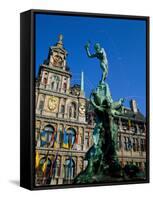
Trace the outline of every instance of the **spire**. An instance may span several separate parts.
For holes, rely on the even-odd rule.
[[[82,70],[81,75],[81,94],[84,95],[84,74]]]
[[[139,112],[138,111],[138,108],[136,100],[132,99],[131,98],[130,104],[131,110],[135,113]]]
[[[60,33],[58,37],[59,39],[57,43],[57,46],[63,48],[63,40],[62,42],[63,38],[63,35],[61,34]]]

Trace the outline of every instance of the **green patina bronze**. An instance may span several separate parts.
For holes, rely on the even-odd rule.
[[[97,43],[94,45],[95,53],[93,54],[91,54],[89,50],[90,44],[90,42],[89,42],[85,45],[86,53],[87,51],[87,56],[90,58],[95,58],[95,57],[99,59],[100,63],[100,66],[102,70],[103,71],[101,80],[102,82],[105,81],[106,78],[108,74],[108,62],[106,54],[104,49],[102,48],[101,47],[99,43]]]
[[[91,93],[90,100],[91,104],[93,105],[96,116],[96,124],[93,133],[93,139],[94,143],[92,147],[88,151],[85,156],[85,158],[88,162],[86,169],[82,172],[74,179],[74,183],[95,183],[111,181],[115,180],[122,180],[124,175],[123,169],[119,163],[116,151],[118,127],[113,117],[123,115],[124,111],[124,107],[123,105],[124,99],[122,98],[118,101],[113,101],[110,90],[108,85],[105,81],[108,73],[108,63],[106,54],[104,49],[100,47],[99,42],[94,45],[96,53],[94,54],[90,54],[89,49],[89,42],[85,47],[88,57],[92,58],[97,57],[100,61],[100,66],[102,69],[102,78],[100,81],[96,90]]]

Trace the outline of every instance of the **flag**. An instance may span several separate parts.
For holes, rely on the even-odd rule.
[[[68,138],[69,148],[72,149],[73,145],[75,142],[76,136],[74,135],[76,135],[74,131],[72,130],[70,130],[68,136]]]
[[[75,142],[75,133],[71,133],[71,143],[72,147]]]
[[[75,142],[77,145],[79,141],[79,134],[77,132]]]
[[[60,130],[60,139],[59,139],[61,146],[63,142],[63,135],[64,129],[63,132],[60,128],[59,132]]]
[[[73,134],[69,133],[68,141],[69,145],[69,148],[72,149],[72,135]]]
[[[79,134],[77,132],[76,135],[75,135],[73,143],[74,143],[73,148],[73,149],[77,150],[78,148],[79,138]]]
[[[69,148],[68,141],[68,136],[64,128],[63,142],[62,147],[65,148]]]
[[[46,174],[48,162],[48,160],[49,150],[46,155],[46,158],[44,162],[42,167],[42,171],[45,177]]]
[[[48,161],[48,155],[42,167],[42,171],[45,176],[47,168]]]
[[[58,151],[55,158],[55,159],[53,163],[52,170],[52,176],[55,176],[56,172],[56,164],[58,155]]]
[[[50,147],[53,147],[54,143],[54,131],[51,136]]]
[[[58,137],[58,133],[57,130],[54,136],[54,148],[57,148],[58,144],[58,139],[57,135]]]
[[[49,172],[50,177],[52,177],[53,167],[53,161],[54,163],[53,158],[51,158],[51,162],[50,173]]]
[[[41,145],[42,146],[44,146],[47,142],[46,136],[46,132],[45,131],[41,131],[40,135]]]
[[[37,169],[39,167],[40,161],[40,156],[38,151],[36,151],[35,162],[35,168]]]

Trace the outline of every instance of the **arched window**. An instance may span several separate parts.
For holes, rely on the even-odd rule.
[[[60,165],[61,167],[60,163],[60,159],[57,159],[55,162],[53,172],[54,172],[53,176],[56,178],[58,178],[60,175]]]
[[[60,160],[58,160],[57,159],[56,164],[55,177],[59,177],[60,175]]]
[[[51,160],[49,158],[43,157],[40,161],[40,168],[43,173],[44,173],[43,168],[45,162],[47,162],[46,171],[45,169],[45,174],[49,173],[50,172],[51,164]]]
[[[68,181],[73,180],[75,173],[75,163],[73,159],[72,158],[71,156],[70,158],[65,161],[64,168],[64,179],[66,180],[70,180]]]
[[[48,125],[43,129],[45,130],[41,131],[41,146],[45,147],[43,146],[47,147],[50,146],[52,138],[53,138],[54,132],[54,127],[50,125]]]
[[[67,128],[68,142],[69,148],[72,149],[74,145],[76,138],[76,132],[73,128],[69,128],[68,130]]]
[[[44,182],[44,180],[46,184],[50,184],[50,172],[52,163],[50,159],[47,157],[43,157],[40,161],[39,169],[37,171],[37,176],[38,182]],[[47,162],[47,165],[44,167],[45,162]]]

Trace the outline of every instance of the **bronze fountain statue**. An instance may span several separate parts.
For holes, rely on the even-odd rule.
[[[125,179],[125,174],[123,169],[119,162],[116,151],[117,151],[117,139],[118,127],[114,119],[117,116],[124,115],[124,105],[123,107],[124,98],[119,99],[119,101],[113,101],[109,87],[107,83],[106,84],[106,80],[108,73],[108,63],[106,54],[105,49],[101,47],[99,43],[94,44],[95,54],[91,54],[89,50],[90,43],[88,42],[85,46],[86,53],[89,58],[97,58],[100,62],[100,66],[102,70],[102,77],[95,91],[91,92],[90,101],[94,109],[95,114],[96,118],[95,124],[96,123],[93,133],[93,139],[94,143],[88,151],[85,156],[85,160],[87,160],[88,164],[85,170],[78,175],[74,180],[74,184],[85,183],[98,183],[118,180],[119,181]]]
[[[102,82],[105,81],[106,78],[108,74],[108,62],[106,54],[104,48],[101,48],[100,44],[98,43],[97,42],[94,46],[95,52],[94,54],[91,54],[89,50],[90,44],[90,42],[89,42],[85,45],[86,53],[87,51],[87,56],[90,58],[95,58],[95,57],[99,59],[100,63],[100,66],[103,72],[102,74],[102,78],[101,80]]]

